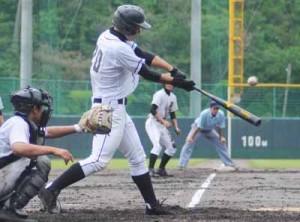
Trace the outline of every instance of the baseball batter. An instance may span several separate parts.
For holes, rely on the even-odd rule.
[[[4,123],[4,119],[2,111],[4,107],[3,106],[2,100],[0,95],[0,126]]]
[[[168,176],[165,168],[168,162],[176,152],[176,147],[174,142],[168,129],[171,127],[171,123],[167,119],[169,114],[176,133],[179,135],[180,131],[176,117],[176,111],[178,110],[177,99],[176,94],[172,93],[173,89],[173,86],[169,84],[164,84],[164,87],[153,95],[153,98],[150,113],[146,121],[146,131],[153,145],[153,147],[150,153],[149,168],[150,176],[155,176],[156,174],[160,176]],[[165,151],[162,157],[161,162],[157,171],[154,170],[155,163],[160,153],[163,147]]]
[[[113,18],[113,27],[103,32],[99,37],[93,54],[92,63],[90,69],[93,98],[93,106],[100,104],[108,104],[113,107],[112,126],[110,135],[94,135],[91,155],[87,158],[76,163],[44,189],[40,196],[47,210],[51,213],[58,213],[59,210],[56,205],[56,199],[61,190],[70,185],[96,172],[104,169],[109,163],[118,148],[128,160],[130,165],[130,173],[133,180],[139,189],[146,204],[146,214],[154,214],[158,215],[167,213],[157,201],[152,185],[145,159],[145,153],[134,124],[131,118],[126,111],[127,98],[136,88],[139,82],[140,76],[153,82],[168,83],[188,91],[193,90],[195,82],[184,80],[184,76],[179,70],[175,68],[155,54],[145,51],[138,47],[133,39],[139,35],[141,29],[150,29],[151,25],[146,22],[144,16],[144,12],[140,7],[131,5],[121,5],[115,12]],[[149,65],[157,67],[172,73],[172,76],[155,72],[148,69]]]
[[[221,169],[225,171],[235,170],[234,164],[228,154],[226,145],[226,141],[222,134],[222,129],[225,128],[225,116],[223,111],[219,109],[219,105],[215,101],[211,101],[210,107],[202,111],[199,116],[194,122],[191,126],[191,129],[186,139],[186,142],[183,147],[181,151],[180,158],[180,168],[185,168],[187,165],[190,158],[197,139],[198,139],[200,135],[204,136],[207,139],[212,142],[215,146],[219,156],[225,166]]]
[[[21,209],[26,206],[30,199],[32,199],[45,184],[48,180],[48,176],[50,169],[50,159],[45,155],[50,154],[55,155],[61,158],[67,163],[72,160],[72,156],[67,150],[48,146],[42,146],[44,142],[45,137],[53,138],[62,136],[76,132],[76,127],[72,126],[68,126],[46,127],[47,123],[51,116],[52,108],[52,98],[46,91],[28,87],[11,94],[11,103],[14,105],[15,115],[7,120],[0,128],[0,217],[0,221],[33,221],[24,219],[29,215]]]

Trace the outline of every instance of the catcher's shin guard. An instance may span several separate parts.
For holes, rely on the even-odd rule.
[[[9,198],[6,202],[6,207],[12,209],[16,211],[21,209],[26,206],[33,197],[38,194],[39,190],[44,186],[48,179],[48,175],[50,171],[50,159],[46,156],[40,156],[30,164],[30,166],[24,171],[20,177],[17,182],[17,186],[13,194]],[[37,169],[31,169],[35,167]]]

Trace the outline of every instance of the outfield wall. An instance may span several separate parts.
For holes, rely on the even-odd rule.
[[[233,158],[300,158],[300,118],[290,119],[264,119],[260,127],[256,127],[240,119],[234,118],[232,121],[232,154]],[[47,139],[46,144],[60,147],[70,149],[75,158],[85,158],[91,153],[92,136],[85,134],[77,134],[58,139]],[[197,142],[193,153],[193,157],[198,158],[214,158],[218,157],[214,146],[204,138],[200,137]],[[179,119],[179,125],[182,131],[181,135],[178,136],[172,131],[178,150],[175,157],[179,156],[181,148],[184,144],[185,138],[190,129],[190,126],[194,119]],[[145,118],[133,118],[138,131],[147,156],[148,156],[152,146],[144,128]],[[49,125],[67,125],[76,123],[78,121],[78,117],[53,117],[51,120]],[[120,157],[122,156],[120,152],[116,152],[115,157]],[[227,135],[226,130],[223,134]]]

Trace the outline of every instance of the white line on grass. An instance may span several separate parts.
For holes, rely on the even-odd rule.
[[[201,189],[197,190],[193,197],[192,198],[191,202],[189,203],[187,207],[190,208],[194,208],[195,206],[195,205],[199,204],[201,198],[205,191],[209,186],[212,181],[216,175],[216,173],[212,173],[214,174],[210,174],[209,176],[204,182],[201,186]]]

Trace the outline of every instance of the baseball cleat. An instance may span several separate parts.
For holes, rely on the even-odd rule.
[[[39,193],[38,196],[40,199],[43,205],[45,210],[49,213],[52,214],[57,214],[61,213],[61,207],[59,201],[57,200],[57,196],[58,196],[60,192],[53,193],[48,190],[44,188],[42,188]]]
[[[218,172],[232,172],[238,170],[233,166],[223,166],[223,165],[219,168],[215,170]]]
[[[146,215],[169,215],[173,213],[163,208],[162,205],[163,202],[160,203],[157,199],[157,202],[155,204],[151,206],[150,204],[146,203],[146,209],[145,211]]]
[[[173,175],[168,174],[165,169],[162,169],[161,168],[157,169],[157,171],[155,173],[162,177],[172,177]]]

